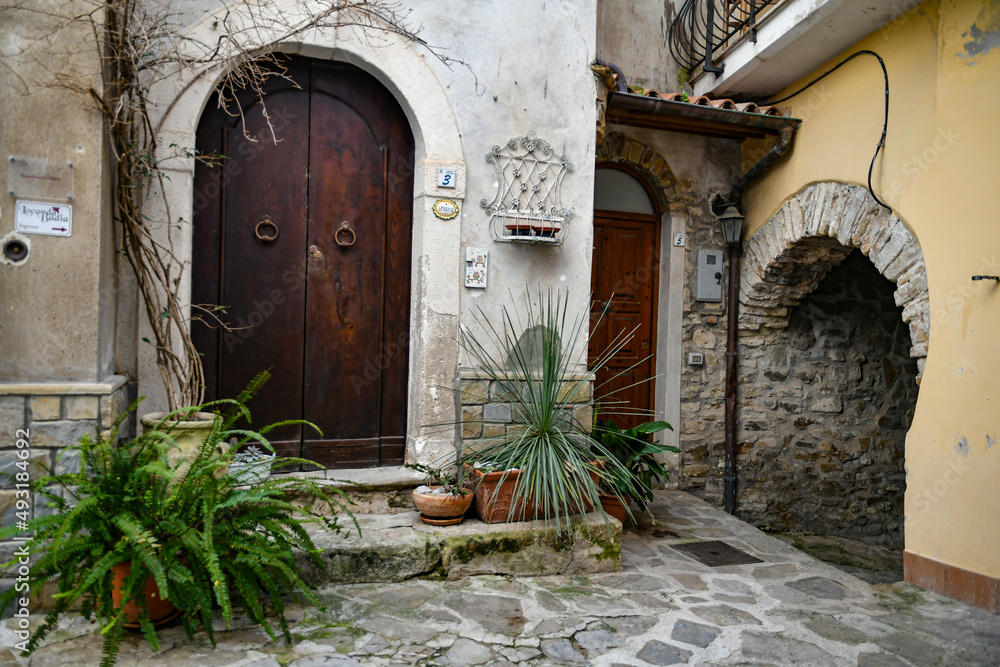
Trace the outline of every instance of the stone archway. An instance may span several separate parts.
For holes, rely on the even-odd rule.
[[[415,145],[413,184],[414,188],[409,341],[411,341],[408,387],[445,386],[453,383],[458,366],[458,351],[453,342],[459,333],[460,287],[452,278],[460,273],[460,235],[453,233],[456,221],[444,222],[431,213],[434,200],[445,194],[464,208],[465,190],[465,165],[458,120],[442,84],[425,58],[403,36],[387,31],[377,40],[368,39],[363,31],[345,30],[317,31],[301,35],[297,41],[275,44],[275,51],[349,63],[371,74],[393,95],[410,123]],[[217,69],[180,68],[150,89],[154,127],[161,146],[195,147],[196,130],[201,114],[226,72]],[[453,437],[438,431],[431,435],[420,430],[421,424],[446,423],[456,420],[456,403],[446,392],[430,395],[425,392],[409,393],[406,460],[431,463],[453,449]],[[162,169],[170,175],[162,183],[164,197],[151,197],[146,204],[150,218],[192,220],[194,203],[194,156],[186,153],[171,158]],[[166,405],[157,378],[154,348],[147,346],[138,350],[139,393],[149,396],[150,405]],[[191,265],[193,235],[191,225],[162,225],[157,242],[172,249],[179,264]],[[227,7],[205,16],[190,27],[189,34],[209,44],[222,14],[227,12],[233,21],[252,20],[241,7]],[[439,167],[454,167],[458,176],[456,189],[439,192],[434,185]],[[277,0],[274,11],[298,12],[294,0]],[[180,290],[190,304],[190,272],[180,282]],[[263,28],[258,36],[263,41],[281,38]]]
[[[926,269],[918,242],[899,218],[876,203],[865,188],[841,183],[822,183],[809,186],[794,196],[746,242],[741,275],[739,348],[740,382],[737,419],[740,454],[739,516],[775,529],[819,534],[880,545],[897,552],[903,548],[904,439],[912,419],[928,344],[929,314]]]
[[[910,356],[917,359],[919,374],[923,373],[928,348],[930,319],[927,276],[923,256],[918,242],[896,214],[888,212],[876,203],[864,187],[828,181],[808,186],[793,197],[746,242],[743,262],[741,266],[740,325],[742,335],[763,330],[783,329],[788,326],[791,308],[812,292],[823,277],[855,248],[859,249],[885,278],[896,284],[895,303],[903,309],[903,319],[909,327],[911,341]]]

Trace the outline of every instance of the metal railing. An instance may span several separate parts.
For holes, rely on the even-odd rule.
[[[730,47],[747,33],[751,42],[756,42],[756,27],[759,17],[781,2],[781,0],[685,0],[669,31],[669,46],[672,57],[679,65],[690,73],[701,65],[703,72],[722,74],[723,68],[714,63],[714,56]]]

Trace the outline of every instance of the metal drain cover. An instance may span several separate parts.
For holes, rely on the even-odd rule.
[[[696,560],[710,567],[717,567],[721,566],[760,563],[764,561],[720,541],[706,541],[671,545],[675,549]]]

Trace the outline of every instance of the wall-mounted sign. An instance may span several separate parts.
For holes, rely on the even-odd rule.
[[[486,289],[487,274],[488,254],[486,248],[474,247],[466,247],[466,261],[471,264],[465,268],[465,286],[471,288]]]
[[[434,214],[439,218],[443,220],[449,220],[453,219],[458,215],[459,209],[457,203],[448,199],[439,199],[434,203],[433,208]]]
[[[56,204],[17,200],[15,211],[15,230],[21,233],[67,237],[71,236],[72,230],[72,206],[64,204]]]
[[[60,201],[69,201],[73,200],[74,184],[74,172],[72,162],[47,158],[9,156],[7,167],[7,189],[10,196],[49,199]]]
[[[457,170],[453,168],[438,168],[437,185],[442,188],[456,188]]]

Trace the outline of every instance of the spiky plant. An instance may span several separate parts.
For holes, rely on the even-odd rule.
[[[632,475],[591,434],[592,423],[581,421],[570,400],[588,388],[597,371],[629,341],[628,333],[615,338],[610,345],[588,368],[586,356],[588,321],[586,314],[570,320],[568,291],[550,291],[536,294],[537,306],[526,292],[521,309],[502,308],[500,322],[494,325],[480,309],[476,319],[484,337],[463,329],[459,343],[510,404],[513,426],[503,435],[483,439],[461,458],[462,463],[504,471],[506,477],[512,469],[520,471],[510,511],[533,504],[546,521],[554,521],[559,529],[569,529],[569,517],[591,507],[600,508],[598,479],[612,475],[628,479]],[[595,462],[595,457],[606,460],[603,467]],[[509,515],[508,520],[531,518]]]
[[[36,597],[45,583],[57,579],[58,591],[53,597],[54,606],[28,640],[27,653],[35,650],[63,615],[78,605],[82,616],[99,621],[103,638],[101,666],[114,665],[126,628],[126,607],[130,602],[139,608],[138,624],[154,651],[160,646],[149,616],[144,589],[151,576],[161,597],[172,602],[189,637],[201,628],[215,645],[212,614],[219,609],[227,627],[233,616],[234,596],[254,622],[261,624],[272,638],[277,638],[269,613],[275,615],[279,633],[290,642],[283,595],[299,592],[310,604],[321,606],[318,597],[305,585],[295,567],[295,550],[307,552],[320,567],[324,565],[304,525],[317,521],[338,532],[342,527],[331,516],[348,512],[346,496],[308,480],[272,478],[254,487],[238,487],[236,479],[224,472],[236,451],[218,447],[221,443],[253,441],[273,451],[266,434],[281,425],[295,423],[315,427],[304,421],[283,422],[253,431],[237,425],[251,416],[245,404],[268,377],[261,373],[239,397],[198,407],[201,411],[216,409],[220,416],[206,440],[188,461],[168,454],[176,449],[169,414],[157,427],[130,441],[119,441],[120,418],[107,436],[85,436],[62,457],[80,456],[80,472],[46,475],[31,482],[34,492],[44,496],[52,513],[29,520],[26,530],[32,532],[30,573],[27,582]],[[116,605],[112,592],[112,569],[120,562],[132,565],[121,586],[121,603]],[[292,503],[292,497],[303,494],[321,498],[330,514],[325,516]],[[10,588],[0,598],[3,610],[24,593]],[[25,533],[25,526],[0,530],[0,540]],[[17,558],[4,565],[4,572],[16,566]]]

